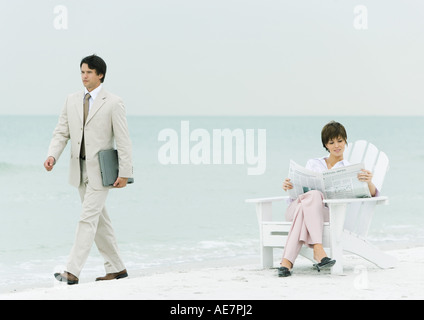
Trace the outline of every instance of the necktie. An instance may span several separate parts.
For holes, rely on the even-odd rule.
[[[83,126],[85,126],[85,123],[88,116],[89,108],[89,101],[90,97],[91,97],[89,93],[87,93],[84,98],[84,109],[83,122]],[[83,130],[83,134],[81,143],[80,158],[85,159],[86,155],[85,150],[84,131]]]
[[[88,92],[85,96],[84,101],[84,126],[88,115],[89,109],[89,101],[90,97],[91,97],[89,93]]]

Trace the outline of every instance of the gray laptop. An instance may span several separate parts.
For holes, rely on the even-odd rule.
[[[116,180],[118,176],[119,169],[118,156],[117,150],[113,149],[108,150],[104,150],[99,152],[99,159],[103,186],[112,186]],[[129,178],[127,183],[134,183],[134,178]]]

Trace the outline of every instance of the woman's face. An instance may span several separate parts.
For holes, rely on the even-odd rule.
[[[326,145],[326,147],[329,151],[331,155],[338,157],[343,156],[344,150],[345,150],[346,142],[342,137],[338,137],[338,138],[331,139]]]

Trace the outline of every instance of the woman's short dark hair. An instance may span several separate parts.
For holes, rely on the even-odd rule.
[[[343,125],[337,122],[333,121],[331,121],[324,126],[321,132],[321,138],[323,146],[327,151],[329,151],[326,147],[326,145],[330,140],[341,137],[347,144],[347,134],[345,129]]]
[[[93,69],[95,70],[97,75],[101,75],[102,73],[103,77],[99,80],[103,83],[106,75],[106,71],[107,67],[105,61],[97,55],[93,54],[82,59],[80,65],[80,69],[82,65],[82,64],[86,63],[88,65],[89,69]]]

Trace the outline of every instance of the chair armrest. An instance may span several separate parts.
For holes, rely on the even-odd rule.
[[[324,199],[323,202],[330,205],[333,204],[337,205],[358,202],[362,202],[366,203],[367,202],[371,203],[374,202],[377,204],[384,204],[384,205],[388,204],[388,197],[386,196],[378,196],[380,197],[362,198],[342,199]]]
[[[271,202],[280,201],[284,200],[289,199],[289,196],[280,196],[276,197],[260,198],[250,199],[246,199],[245,202],[248,203],[262,203]]]
[[[324,198],[323,203],[332,204],[344,204],[356,202],[376,202],[376,204],[388,204],[388,197],[386,196],[378,196],[380,197],[362,198],[340,199],[325,199]],[[279,196],[275,197],[259,198],[250,199],[246,199],[245,202],[248,203],[262,203],[280,201],[289,199],[289,196]]]
[[[272,221],[272,212],[273,202],[285,200],[290,198],[287,196],[279,196],[277,197],[260,198],[252,199],[246,199],[245,202],[248,203],[254,203],[256,207],[256,211],[259,224],[260,226],[263,222],[268,221]]]

